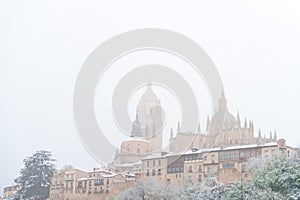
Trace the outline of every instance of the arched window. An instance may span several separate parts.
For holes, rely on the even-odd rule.
[[[137,154],[140,154],[140,144],[138,144],[137,150]]]
[[[131,153],[130,152],[130,147],[128,143],[127,145],[127,154]]]

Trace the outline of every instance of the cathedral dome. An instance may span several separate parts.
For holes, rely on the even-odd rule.
[[[147,84],[147,88],[145,92],[142,96],[140,101],[142,102],[143,101],[158,101],[158,97],[157,96],[152,89],[152,85],[150,82]]]
[[[146,155],[150,153],[151,151],[151,146],[150,142],[142,138],[138,138],[137,137],[133,138],[130,138],[122,142],[121,147],[121,153],[126,154],[133,155],[137,154],[137,155],[141,154],[142,155]]]
[[[222,94],[219,100],[219,106],[217,111],[216,112],[212,117],[211,121],[209,125],[209,132],[213,134],[220,134],[223,129],[229,129],[233,128],[236,124],[237,123],[235,118],[232,114],[228,112],[227,101],[227,100],[224,94],[224,90],[222,90]]]

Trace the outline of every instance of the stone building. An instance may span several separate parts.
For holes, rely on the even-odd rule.
[[[115,169],[122,171],[126,170],[129,171],[135,170],[139,171],[141,169],[139,167],[141,159],[155,152],[160,152],[162,148],[162,114],[160,101],[157,97],[155,93],[153,92],[151,83],[148,83],[146,90],[139,101],[136,113],[136,118],[132,125],[131,134],[130,138],[122,142],[120,148],[116,151],[114,160],[109,166]]]
[[[127,140],[122,142],[120,149],[116,153],[115,158],[110,166],[120,171],[134,172],[140,175],[142,179],[153,179],[159,183],[168,183],[178,186],[195,183],[203,180],[207,177],[212,175],[217,177],[220,182],[226,184],[238,180],[248,181],[253,179],[253,175],[249,168],[249,159],[262,156],[269,157],[282,153],[289,157],[294,155],[296,149],[287,145],[284,139],[277,140],[277,136],[276,131],[270,133],[269,138],[263,137],[260,130],[254,135],[254,124],[252,120],[245,120],[242,125],[239,112],[235,116],[229,112],[227,100],[223,90],[219,99],[218,108],[210,119],[208,116],[205,131],[201,130],[200,124],[195,132],[187,132],[181,129],[180,124],[178,123],[176,135],[171,128],[169,143],[169,148],[166,152],[161,149],[162,138],[161,135],[162,117],[160,101],[154,93],[149,82],[147,88],[140,101],[137,109],[136,118],[132,126],[131,137]]]
[[[3,193],[3,199],[13,199],[15,198],[17,193],[19,189],[19,186],[15,185],[11,186],[9,186],[4,188]]]
[[[54,174],[50,190],[50,200],[78,200],[89,199],[106,200],[111,197],[119,195],[123,190],[133,187],[135,176],[134,174],[124,173],[116,173],[110,170],[104,169],[95,168],[90,172],[86,172],[76,169],[68,169]]]
[[[141,137],[142,137],[148,140],[152,145],[152,151],[155,152],[160,152],[162,148],[162,132],[163,124],[162,117],[163,119],[162,112],[161,103],[157,96],[153,91],[152,86],[150,82],[147,84],[147,88],[145,92],[142,96],[138,104],[137,113],[137,120],[139,121],[140,125],[141,133]]]
[[[252,120],[248,121],[245,119],[243,126],[238,112],[235,118],[228,110],[227,101],[223,91],[219,100],[218,108],[212,117],[213,118],[207,118],[206,128],[204,132],[201,131],[200,124],[198,126],[196,133],[186,132],[180,128],[180,124],[178,122],[177,133],[175,137],[174,136],[173,130],[171,130],[169,144],[170,151],[180,152],[193,147],[200,149],[203,148],[209,148],[233,146],[253,144],[271,142],[277,141],[277,135],[275,130],[274,134],[270,132],[270,137],[268,138],[261,136],[261,131],[258,132],[258,137],[254,137],[254,124]]]
[[[193,148],[189,150],[178,153],[172,152],[159,155],[150,155],[142,160],[142,179],[153,179],[160,183],[169,183],[177,186],[181,186],[188,183],[193,184],[200,182],[205,178],[211,175],[216,176],[218,181],[224,184],[228,184],[237,180],[250,181],[253,177],[252,171],[250,170],[249,163],[250,165],[249,159],[256,157],[271,157],[277,154],[283,154],[288,157],[292,157],[296,155],[296,148],[287,145],[285,139],[281,139],[276,142],[272,142],[261,144],[256,144],[235,146],[231,146],[224,148],[217,148],[199,149]]]

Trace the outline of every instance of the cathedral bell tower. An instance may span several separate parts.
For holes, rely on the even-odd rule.
[[[137,120],[139,121],[140,125],[141,133],[141,137],[142,137],[147,140],[152,144],[152,149],[154,152],[157,151],[161,151],[162,147],[162,129],[163,125],[162,116],[162,110],[160,101],[155,93],[153,92],[152,85],[149,81],[145,92],[142,96],[139,102],[137,110]]]

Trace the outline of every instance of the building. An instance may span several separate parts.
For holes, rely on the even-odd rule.
[[[131,134],[130,138],[122,142],[120,149],[117,149],[114,160],[110,165],[111,168],[122,171],[126,170],[128,171],[137,170],[141,170],[137,168],[140,164],[140,161],[145,157],[155,152],[160,152],[162,149],[162,128],[163,124],[162,119],[162,111],[160,101],[155,93],[153,92],[151,83],[148,83],[146,90],[139,101],[136,113],[136,118],[132,125]]]
[[[272,131],[269,138],[262,137],[260,129],[258,133],[258,137],[254,137],[254,124],[252,120],[248,121],[247,122],[246,118],[242,127],[239,111],[235,117],[228,111],[227,100],[225,95],[223,90],[220,98],[218,108],[212,117],[213,118],[207,118],[206,128],[204,132],[201,131],[200,123],[198,126],[196,133],[186,132],[180,128],[180,124],[178,122],[177,133],[175,137],[174,136],[173,130],[171,130],[169,142],[170,151],[180,152],[191,147],[194,147],[200,149],[205,148],[209,148],[233,146],[255,144],[260,143],[273,142],[277,142],[277,135],[275,130],[273,135]]]
[[[131,137],[127,140],[122,142],[120,150],[117,150],[114,160],[110,166],[117,170],[139,173],[143,179],[151,178],[160,183],[170,183],[179,186],[188,183],[193,183],[201,181],[209,175],[217,175],[219,181],[226,184],[237,179],[250,180],[253,178],[253,174],[247,171],[250,158],[263,155],[267,156],[271,156],[280,152],[285,149],[288,157],[294,153],[295,148],[286,145],[286,141],[282,139],[278,140],[276,131],[270,133],[268,138],[259,131],[256,137],[254,133],[254,124],[252,120],[245,120],[242,126],[239,112],[235,116],[229,112],[227,102],[224,91],[223,90],[218,102],[218,108],[215,112],[212,117],[208,117],[205,131],[201,130],[200,124],[195,132],[187,132],[181,129],[180,124],[178,123],[176,135],[171,128],[168,152],[164,152],[161,148],[161,143],[162,139],[161,134],[162,130],[157,131],[157,127],[161,127],[162,123],[162,117],[160,101],[154,93],[151,84],[147,83],[147,88],[140,100],[136,113],[136,118],[132,125]]]
[[[162,112],[161,103],[156,94],[153,92],[152,87],[152,83],[148,82],[146,91],[145,92],[142,96],[138,104],[137,113],[137,120],[139,121],[140,125],[141,132],[141,136],[149,141],[152,145],[152,151],[155,152],[160,152],[162,149],[162,127],[163,129]]]
[[[151,178],[160,183],[166,183],[181,186],[185,184],[194,184],[201,181],[205,178],[211,175],[216,176],[218,181],[224,184],[228,184],[237,180],[250,181],[253,177],[252,171],[250,170],[249,163],[250,165],[249,159],[260,156],[268,158],[278,154],[283,154],[288,157],[292,157],[296,155],[296,148],[287,145],[285,139],[281,139],[276,142],[272,142],[261,144],[244,145],[236,146],[231,146],[224,148],[217,148],[199,149],[193,148],[187,151],[178,153],[174,152],[158,155],[150,155],[142,160],[142,178],[147,179]]]
[[[13,199],[15,198],[17,193],[19,189],[19,186],[15,185],[13,186],[9,186],[4,188],[3,197],[3,199]]]
[[[85,172],[81,170],[75,169],[69,169],[54,173],[50,190],[50,200],[76,200],[89,199],[106,200],[113,196],[120,194],[123,190],[127,189],[133,186],[135,178],[135,174],[125,173],[126,172],[118,173],[114,172],[110,170],[103,168],[95,168],[90,172]]]
[[[81,196],[81,194],[77,193],[77,191],[78,179],[86,177],[88,177],[88,173],[78,169],[67,169],[62,171],[54,173],[51,181],[50,194],[50,199],[65,199],[63,200],[77,198]]]

